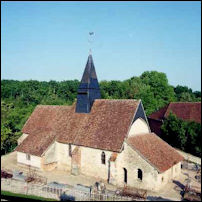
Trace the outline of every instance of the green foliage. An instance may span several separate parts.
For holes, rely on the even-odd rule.
[[[166,120],[164,122],[161,129],[162,129],[162,136],[165,140],[167,142],[172,144],[172,146],[183,149],[184,151],[185,144],[187,140],[185,128],[185,122],[177,118],[175,114],[171,113],[170,113]]]
[[[173,146],[187,152],[200,157],[201,155],[201,124],[193,122],[187,122],[182,120],[178,118],[172,113],[171,112],[164,122],[161,128],[162,132],[162,138],[167,142]]]
[[[17,144],[17,139],[20,137],[21,133],[20,131],[26,120],[31,113],[33,109],[31,106],[26,108],[22,108],[16,107],[12,104],[14,103],[6,103],[3,101],[1,101],[1,153],[3,154],[9,152],[13,150]]]
[[[150,86],[155,98],[156,102],[155,110],[157,110],[160,108],[161,108],[170,102],[176,101],[175,94],[173,87],[168,84],[168,80],[165,73],[158,72],[156,71],[152,71],[150,72],[146,71],[139,77],[142,79],[143,83]]]
[[[186,151],[197,156],[201,157],[201,124],[194,122],[187,122],[186,128],[187,140],[185,150]]]
[[[198,91],[192,92],[192,89],[187,87],[188,86],[183,86],[177,85],[175,89],[174,87],[175,94],[176,92],[176,97],[178,101],[187,102],[197,102],[201,101],[201,92]]]

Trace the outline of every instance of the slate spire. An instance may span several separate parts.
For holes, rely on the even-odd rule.
[[[91,53],[88,57],[87,63],[78,89],[77,99],[76,110],[77,113],[89,113],[95,99],[100,99],[101,97],[99,85],[93,61],[93,60]]]

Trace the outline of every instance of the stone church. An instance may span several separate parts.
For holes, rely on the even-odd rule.
[[[180,174],[183,157],[173,148],[161,139],[156,134],[151,133],[141,100],[127,99],[118,100],[112,99],[101,99],[100,90],[92,57],[90,53],[78,90],[77,101],[71,106],[60,106],[38,105],[33,112],[25,124],[22,130],[23,134],[18,140],[17,153],[17,163],[29,165],[47,171],[56,169],[71,172],[72,176],[82,174],[99,178],[107,182],[120,187],[127,186],[150,190],[157,190]]]

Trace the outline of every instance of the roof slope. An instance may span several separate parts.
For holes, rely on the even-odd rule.
[[[117,152],[119,152],[134,116],[136,110],[140,102],[136,100],[114,100],[96,99],[90,113],[75,113],[76,104],[69,106],[42,106],[44,105],[37,106],[23,128],[22,132],[30,135],[16,148],[16,150],[40,156],[47,148],[49,145],[45,143],[50,134],[50,141],[55,138],[57,142],[68,143],[83,146],[106,150]],[[37,153],[37,148],[41,148],[41,152]]]
[[[169,169],[170,168],[174,165],[183,160],[183,158],[177,151],[164,141],[155,134],[153,133],[146,133],[148,134],[144,134],[138,135],[128,138],[127,142],[133,149],[139,153],[152,165],[161,173]]]
[[[18,147],[17,145],[16,151],[27,153],[38,156],[41,156],[43,153],[50,145],[55,139],[56,137],[56,133],[55,129],[58,123],[59,113],[64,109],[68,110],[72,107],[68,106],[56,106],[42,105],[38,105],[33,112],[25,124],[22,130],[23,133],[29,134],[29,135]]]
[[[94,88],[100,89],[99,88],[99,86],[96,73],[95,68],[93,61],[92,55],[89,55],[88,58],[86,66],[82,77],[80,85],[79,84],[79,89]]]
[[[150,118],[159,120],[160,119],[166,118],[169,114],[170,112],[174,113],[177,117],[182,119],[186,121],[194,121],[198,123],[201,123],[201,102],[173,102],[171,103],[163,108],[162,108],[156,112],[152,113],[149,117]]]
[[[158,120],[160,120],[164,119],[164,116],[167,110],[168,106],[167,104],[166,106],[162,108],[157,111],[152,113],[149,117],[150,118]]]
[[[24,153],[28,153],[37,156],[41,156],[51,144],[55,139],[56,136],[54,132],[50,131],[49,132],[47,131],[42,132],[40,131],[35,131],[35,134],[33,135],[30,134],[18,147],[17,145],[16,151],[22,152]]]

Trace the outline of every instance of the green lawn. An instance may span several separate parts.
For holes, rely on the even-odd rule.
[[[55,199],[45,198],[37,196],[31,195],[27,195],[15,193],[10,192],[6,191],[2,191],[1,189],[1,194],[2,196],[17,197],[26,199],[30,199],[42,201],[56,201]]]

